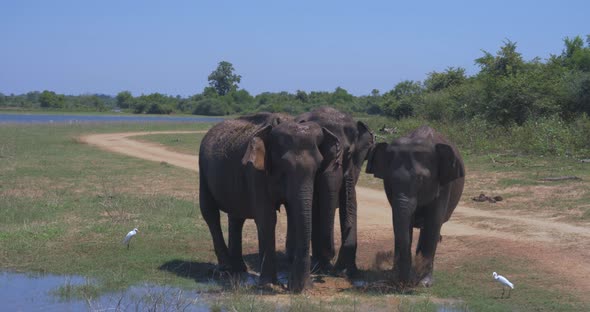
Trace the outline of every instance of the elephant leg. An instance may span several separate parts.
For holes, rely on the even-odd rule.
[[[220,221],[220,210],[210,193],[206,185],[206,180],[201,177],[200,190],[200,197],[199,195],[201,213],[209,228],[213,241],[214,248],[220,270],[228,270],[230,266],[230,255],[222,233]]]
[[[423,228],[420,230],[420,234],[416,251],[417,265],[416,271],[417,271],[420,284],[426,287],[431,287],[434,281],[433,276],[433,267],[435,254],[440,237],[440,232],[442,219],[438,218],[440,214],[435,211],[430,211],[433,213],[428,213],[425,215]],[[433,205],[432,209],[437,209],[436,205]]]
[[[289,264],[292,264],[294,258],[295,246],[296,246],[295,235],[296,224],[295,223],[294,218],[292,215],[292,211],[290,211],[289,207],[285,206],[287,215],[287,231],[286,244],[285,248],[287,257]]]
[[[322,252],[321,229],[320,215],[319,198],[318,189],[316,186],[313,198],[312,211],[312,216],[311,220],[312,224],[311,238],[312,260],[312,271],[315,271],[316,267],[320,260]],[[315,183],[318,184],[317,180]]]
[[[314,187],[315,194],[312,209],[312,256],[314,264],[321,272],[330,272],[332,269],[331,261],[335,255],[334,238],[334,220],[336,207],[338,207],[341,178],[337,172],[333,174],[325,174],[316,180]]]
[[[342,242],[335,268],[341,270],[346,269],[347,275],[351,276],[355,274],[357,270],[356,263],[357,235],[357,206],[355,184],[355,179],[347,175],[344,179],[344,184],[340,193],[340,206],[339,211],[341,231],[341,238]]]
[[[229,251],[231,263],[231,271],[236,273],[241,272],[247,272],[247,267],[243,260],[242,249],[242,236],[243,226],[246,219],[240,218],[235,218],[228,215],[229,235]]]
[[[258,214],[256,221],[258,233],[259,247],[260,276],[259,281],[260,286],[270,283],[277,283],[276,249],[275,240],[275,230],[277,217],[276,212],[271,209],[265,209],[266,213],[264,211]]]

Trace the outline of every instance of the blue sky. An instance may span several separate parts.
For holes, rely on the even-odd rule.
[[[450,66],[466,68],[469,75],[478,72],[473,60],[482,55],[481,49],[495,53],[507,38],[516,42],[525,59],[559,54],[563,47],[562,38],[590,34],[590,1],[411,1],[221,1],[148,1],[116,0],[86,1],[78,0],[26,1],[1,0],[0,8],[0,92],[7,94],[46,89],[68,94],[96,93],[115,94],[122,90],[129,90],[135,95],[157,92],[183,96],[200,93],[207,84],[207,75],[223,60],[231,62],[242,77],[241,87],[255,94],[267,91],[331,91],[339,86],[356,95],[369,94],[374,87],[385,93],[402,80],[423,80],[430,71],[441,71]]]

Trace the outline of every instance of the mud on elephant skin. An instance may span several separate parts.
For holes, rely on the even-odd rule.
[[[339,206],[339,213],[341,229],[341,245],[334,269],[338,272],[344,272],[351,277],[357,270],[356,263],[357,235],[357,213],[356,186],[362,166],[368,152],[374,143],[374,136],[366,124],[354,120],[351,115],[330,107],[321,107],[310,112],[302,114],[294,119],[298,122],[315,122],[335,134],[342,146],[342,154],[338,161],[339,165],[335,170],[321,171],[316,176],[313,208],[312,227],[312,256],[315,267],[324,272],[332,271],[331,261],[335,255],[334,240],[334,225],[335,211]],[[289,255],[292,248],[288,238],[286,250]]]
[[[391,144],[377,143],[368,157],[366,172],[384,180],[384,188],[393,213],[394,237],[394,275],[399,284],[412,286],[419,283],[425,286],[431,286],[433,282],[433,266],[436,249],[440,238],[440,230],[444,222],[448,221],[457,205],[463,191],[465,170],[462,158],[457,148],[443,136],[430,127],[422,126],[406,136],[394,140]],[[411,251],[413,228],[420,228],[420,233],[416,251],[416,263],[413,269]]]
[[[275,235],[276,213],[281,204],[287,209],[288,222],[295,238],[294,259],[290,270],[289,288],[296,292],[302,291],[308,283],[310,266],[309,247],[311,236],[311,213],[316,171],[332,170],[341,153],[340,143],[337,137],[328,130],[312,122],[296,123],[282,115],[263,113],[220,122],[203,137],[199,153],[200,197],[201,212],[210,229],[219,266],[237,272],[247,270],[242,255],[242,230],[245,219],[255,219],[258,233],[260,268],[260,284],[277,283]],[[220,211],[227,212],[229,221],[229,245],[225,244],[220,225]]]

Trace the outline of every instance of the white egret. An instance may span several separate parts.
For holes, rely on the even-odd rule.
[[[504,285],[505,287],[506,285],[509,289],[509,292],[508,297],[510,297],[510,293],[513,288],[514,290],[514,285],[508,279],[503,276],[499,275],[495,272],[493,272],[493,278],[501,284],[502,284],[502,286],[503,292],[501,297],[503,298],[505,291]]]
[[[127,234],[124,239],[122,243],[125,245],[127,245],[127,249],[129,249],[130,242],[133,237],[137,234],[138,230],[139,229],[135,228]]]

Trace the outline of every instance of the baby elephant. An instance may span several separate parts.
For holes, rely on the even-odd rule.
[[[392,209],[395,242],[394,249],[394,275],[401,286],[414,285],[418,282],[427,287],[433,284],[433,263],[442,224],[448,220],[459,201],[464,187],[464,164],[457,148],[438,132],[428,126],[422,126],[406,136],[394,140],[391,144],[378,143],[369,154],[366,172],[384,180],[384,188]],[[421,228],[416,251],[415,271],[411,273],[411,249],[413,228]]]

